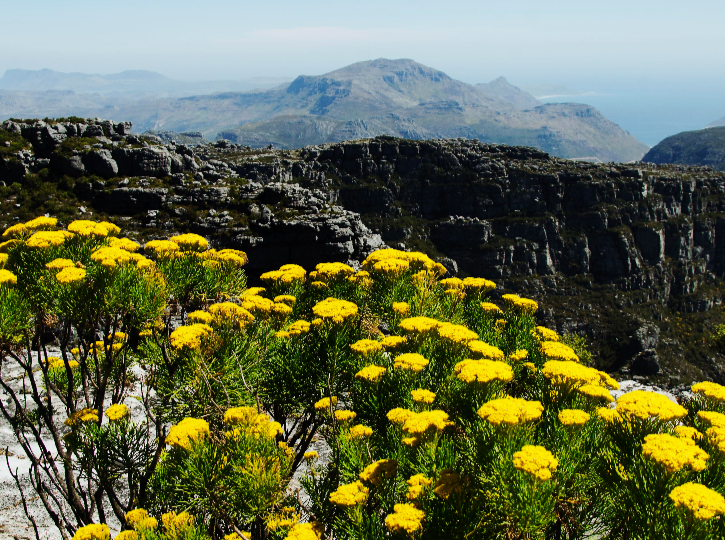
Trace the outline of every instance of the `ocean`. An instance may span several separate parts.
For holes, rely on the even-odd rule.
[[[721,89],[673,89],[669,88],[627,89],[613,88],[607,90],[568,96],[564,95],[539,97],[542,102],[574,102],[592,105],[606,117],[617,124],[645,144],[653,146],[666,137],[685,131],[701,129],[725,115],[725,96]]]

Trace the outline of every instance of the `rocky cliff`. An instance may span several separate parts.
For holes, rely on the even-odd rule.
[[[222,140],[210,145],[191,146],[131,135],[128,123],[62,121],[50,123],[4,122],[0,127],[0,176],[4,182],[1,227],[48,211],[66,221],[81,216],[108,217],[142,241],[181,230],[204,234],[216,245],[240,248],[250,252],[250,275],[293,261],[310,268],[322,260],[356,261],[382,245],[424,250],[442,262],[452,273],[481,275],[495,280],[503,291],[514,291],[542,301],[538,316],[548,326],[589,337],[599,367],[675,384],[694,378],[725,379],[724,359],[710,348],[707,336],[713,325],[725,319],[720,307],[725,263],[725,175],[706,168],[636,164],[586,164],[559,159],[532,148],[488,144],[466,139],[415,141],[387,137],[287,151],[257,150]]]

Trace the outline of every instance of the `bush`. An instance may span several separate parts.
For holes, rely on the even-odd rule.
[[[265,286],[246,289],[244,252],[211,249],[202,237],[188,233],[147,243],[143,251],[110,223],[74,222],[59,231],[53,218],[40,218],[5,230],[0,280],[0,340],[6,365],[14,362],[26,375],[22,389],[4,377],[1,383],[13,406],[0,405],[31,462],[31,482],[60,531],[75,531],[75,538],[108,538],[107,518],[111,512],[122,525],[121,540],[283,538],[549,538],[723,538],[725,505],[725,388],[709,382],[693,386],[694,397],[681,406],[656,393],[634,392],[620,398],[615,409],[608,407],[617,381],[585,364],[586,346],[580,338],[562,336],[535,323],[536,301],[505,294],[500,304],[489,301],[496,284],[482,278],[441,279],[446,270],[423,254],[380,249],[365,260],[360,272],[342,263],[321,263],[312,273],[292,263],[260,276]],[[60,358],[49,357],[42,338],[51,331],[60,346]],[[51,433],[56,449],[36,444]]]

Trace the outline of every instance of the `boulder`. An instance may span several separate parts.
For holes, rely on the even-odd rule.
[[[95,149],[85,154],[84,153],[82,160],[86,170],[90,174],[94,174],[106,178],[115,177],[119,171],[116,161],[113,159],[110,151],[106,149]]]

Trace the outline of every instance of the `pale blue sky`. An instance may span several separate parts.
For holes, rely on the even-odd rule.
[[[584,88],[628,79],[633,84],[680,84],[683,79],[696,78],[704,85],[720,84],[725,78],[725,2],[721,0],[609,0],[605,1],[571,0],[437,0],[296,1],[166,0],[82,1],[24,0],[3,5],[0,38],[0,73],[9,68],[39,69],[45,67],[62,71],[109,73],[129,69],[150,69],[178,79],[238,79],[258,76],[293,77],[299,74],[318,74],[361,60],[380,57],[414,59],[470,83],[485,82],[502,74],[517,84],[562,83]]]

